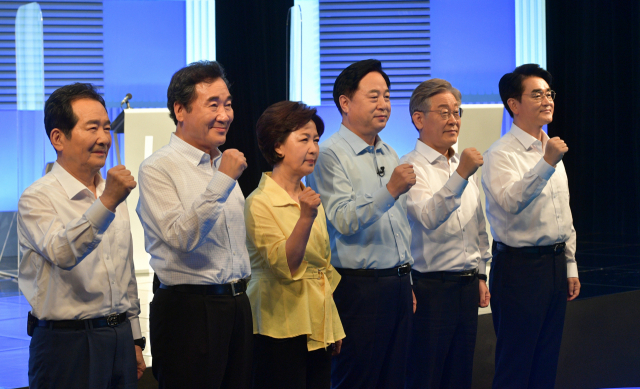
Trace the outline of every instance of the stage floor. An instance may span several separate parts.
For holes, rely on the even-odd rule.
[[[579,299],[587,298],[636,290],[640,290],[640,236],[602,235],[581,235],[578,241],[577,260],[582,287]],[[19,291],[17,280],[9,278],[0,278],[0,388],[20,388],[29,386],[27,376],[29,337],[26,333],[26,319],[30,306]],[[139,294],[141,302],[141,312],[140,319],[143,335],[149,339],[148,331],[149,303],[152,298],[152,275],[137,275]],[[143,353],[148,367],[151,363],[150,346]],[[490,313],[490,308],[480,309],[479,314]]]

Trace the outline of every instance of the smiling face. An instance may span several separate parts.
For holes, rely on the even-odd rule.
[[[217,154],[216,149],[225,143],[228,130],[234,116],[233,110],[231,106],[231,96],[225,82],[219,78],[211,82],[201,82],[195,86],[196,96],[189,105],[189,110],[178,102],[174,103],[174,110],[178,123],[176,135],[191,145],[209,154]]]
[[[447,120],[443,119],[439,112],[445,109],[451,113],[459,110],[459,104],[455,97],[449,92],[444,92],[430,97],[430,112],[424,112],[416,111],[412,116],[413,121],[420,134],[420,140],[427,145],[446,156],[448,151],[457,141],[461,124],[461,118],[456,119],[452,113]]]
[[[301,178],[313,173],[319,152],[319,137],[315,123],[310,121],[295,131],[291,132],[284,142],[284,143],[275,148],[276,152],[284,158],[276,165],[278,170],[286,171],[287,175]]]
[[[72,101],[71,106],[74,114],[78,119],[68,138],[57,128],[53,129],[51,133],[51,141],[58,154],[58,161],[70,174],[84,182],[92,178],[105,164],[107,155],[111,145],[110,122],[104,106],[98,101],[87,98]]]
[[[550,91],[550,87],[545,80],[539,77],[529,77],[522,81],[524,91],[519,101],[513,98],[509,99],[508,103],[514,115],[514,123],[523,130],[532,129],[540,129],[544,125],[551,123],[553,119],[554,106],[554,102],[543,96],[540,102],[532,99],[531,94],[535,92],[542,92],[543,94]]]
[[[391,109],[389,89],[384,78],[380,73],[373,71],[364,76],[360,81],[358,88],[351,99],[343,95],[340,99],[342,109],[349,129],[361,137],[374,137],[385,127],[390,116]]]

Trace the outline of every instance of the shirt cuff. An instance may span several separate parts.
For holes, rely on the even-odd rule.
[[[141,328],[139,320],[139,317],[133,317],[135,318],[130,318],[131,327],[133,336],[133,339],[136,340],[142,338]]]
[[[229,197],[229,196],[236,184],[236,181],[224,173],[218,171],[214,175],[206,189],[221,197],[225,199]]]
[[[542,157],[539,162],[534,166],[533,171],[536,174],[545,180],[549,181],[549,179],[555,171],[556,169],[545,161]]]
[[[108,228],[110,224],[115,218],[115,214],[106,208],[103,204],[100,199],[97,199],[87,210],[84,215],[93,227],[99,230],[97,231],[104,232]]]
[[[384,212],[388,211],[395,204],[395,200],[389,192],[386,185],[377,190],[373,195],[373,203],[380,209]]]
[[[481,274],[486,275],[486,262],[484,259],[480,259],[478,265],[478,273]]]
[[[457,171],[454,172],[449,179],[444,185],[453,192],[457,197],[461,197],[469,181],[464,179],[459,175]]]
[[[568,262],[567,265],[567,278],[571,278],[573,277],[578,278],[578,274],[577,263],[575,262]]]

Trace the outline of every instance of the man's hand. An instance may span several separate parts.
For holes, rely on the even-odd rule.
[[[462,151],[460,158],[460,162],[457,171],[460,176],[466,180],[476,172],[479,167],[483,165],[483,158],[481,154],[474,148],[467,148]]]
[[[483,280],[479,280],[479,306],[483,308],[488,306],[489,304],[491,295],[485,281]]]
[[[247,167],[247,163],[244,154],[236,149],[228,149],[223,152],[218,170],[232,178],[233,180],[237,180],[243,172]]]
[[[413,310],[414,315],[415,314],[417,306],[417,301],[415,295],[415,294],[412,289]]]
[[[557,137],[553,137],[547,141],[544,153],[544,158],[547,163],[555,168],[557,163],[561,161],[564,155],[568,150],[568,148],[564,141]]]
[[[393,172],[389,181],[386,185],[387,189],[394,199],[398,199],[399,196],[407,192],[416,182],[416,176],[413,169],[413,166],[409,164],[403,164],[396,167]]]
[[[136,345],[135,348],[136,357],[137,371],[137,376],[138,380],[141,378],[146,369],[146,365],[142,354],[142,350],[141,347]]]
[[[318,208],[321,203],[321,199],[319,194],[314,191],[310,187],[306,187],[300,194],[298,198],[300,206],[300,218],[305,218],[313,220],[315,219],[318,213]]]
[[[103,205],[112,212],[115,212],[116,208],[130,193],[137,185],[130,171],[126,169],[124,165],[118,165],[108,170],[104,191],[100,198]]]
[[[571,278],[567,278],[568,286],[568,292],[567,301],[569,301],[573,300],[579,296],[580,290],[581,285],[579,279],[576,277],[569,277]]]
[[[342,340],[337,340],[333,345],[332,356],[338,355],[339,354],[341,350]]]

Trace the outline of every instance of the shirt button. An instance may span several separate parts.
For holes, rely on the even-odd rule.
[[[401,258],[404,258],[405,256],[404,252],[402,255],[401,253]]]
[[[399,234],[396,234],[396,237],[399,237]]]
[[[459,214],[461,211],[459,208],[458,210]]]
[[[112,285],[116,283],[114,282],[113,280],[111,283]]]

